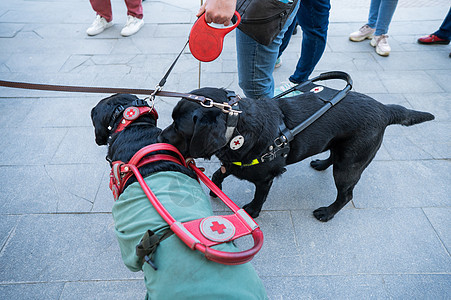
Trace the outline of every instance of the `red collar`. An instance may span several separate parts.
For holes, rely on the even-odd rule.
[[[161,161],[161,160],[174,162],[182,166],[187,167],[184,157],[180,153],[174,146],[164,143],[158,143],[143,147],[132,157],[128,163],[124,163],[121,161],[116,161],[112,162],[112,167],[110,175],[110,181],[109,186],[112,191],[115,201],[120,196],[128,180],[135,172],[139,173],[138,169],[144,165],[157,161]],[[175,156],[167,154],[159,154],[154,152],[164,150],[172,152]]]
[[[126,108],[123,113],[123,116],[116,130],[115,129],[115,133],[117,133],[123,130],[130,124],[140,116],[146,114],[151,114],[156,121],[158,118],[158,114],[155,109],[148,106],[143,106],[135,107],[137,106],[133,106]]]

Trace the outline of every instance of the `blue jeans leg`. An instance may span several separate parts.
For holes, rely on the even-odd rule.
[[[294,18],[291,24],[288,28],[283,37],[282,42],[279,48],[279,52],[278,57],[280,57],[288,45],[291,38],[293,34],[294,30],[297,25],[297,18]]]
[[[284,34],[293,21],[300,1],[298,1],[297,5],[287,20],[282,30],[269,46],[260,44],[237,28],[236,35],[237,61],[239,85],[243,91],[246,97],[257,99],[267,97],[272,98],[274,93],[274,80],[272,75]]]
[[[439,30],[434,33],[436,36],[442,39],[451,40],[451,7],[446,17],[440,27]]]
[[[296,17],[298,22],[301,27],[303,34],[301,52],[301,56],[296,66],[295,72],[290,76],[289,80],[294,83],[300,83],[308,79],[322,56],[326,46],[327,33],[329,21],[330,0],[302,0]]]
[[[375,35],[380,35],[388,33],[389,26],[398,3],[398,0],[372,0],[370,6],[369,16],[368,21],[368,25],[372,28],[376,28]]]

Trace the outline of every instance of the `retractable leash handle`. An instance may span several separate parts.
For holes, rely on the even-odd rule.
[[[179,152],[173,145],[161,143],[147,146],[138,151],[127,164],[120,165],[121,170],[125,170],[133,173],[152,205],[160,215],[168,224],[173,232],[192,250],[197,250],[203,253],[207,259],[223,264],[231,265],[242,264],[250,261],[261,248],[263,244],[263,235],[257,223],[242,209],[241,209],[231,200],[200,170],[195,165],[193,160],[188,160],[187,164]],[[175,220],[153,193],[138,170],[138,164],[149,153],[162,150],[169,151],[176,155],[179,164],[190,167],[197,175],[204,184],[218,195],[223,202],[235,213],[233,215],[213,216],[182,223]],[[238,252],[227,252],[214,249],[210,247],[251,234],[255,243],[250,249]],[[225,232],[225,237],[220,236]]]
[[[240,14],[235,10],[236,21],[234,25],[229,27],[221,28],[215,28],[209,25],[208,24],[205,19],[205,14],[201,15],[195,23],[192,28],[189,37],[189,44],[190,50],[193,56],[200,61],[205,62],[209,62],[214,60],[221,54],[223,47],[223,42],[225,35],[229,33],[239,25],[241,18]]]

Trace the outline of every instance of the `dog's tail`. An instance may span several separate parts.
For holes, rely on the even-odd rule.
[[[435,119],[434,115],[430,113],[426,112],[411,110],[399,105],[385,105],[389,108],[390,114],[389,125],[394,124],[398,124],[406,126],[410,126]]]

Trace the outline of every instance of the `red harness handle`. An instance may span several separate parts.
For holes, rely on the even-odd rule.
[[[223,264],[231,265],[249,262],[261,248],[263,244],[263,235],[257,223],[242,209],[241,209],[229,198],[200,170],[195,165],[194,161],[190,159],[187,164],[178,150],[173,145],[162,143],[147,146],[139,150],[126,165],[121,162],[113,162],[112,174],[111,176],[112,180],[119,179],[119,192],[127,180],[131,175],[130,171],[135,175],[144,192],[153,206],[163,219],[169,224],[170,228],[187,246],[193,250],[195,249],[203,253],[207,259]],[[218,196],[234,213],[233,215],[212,216],[183,223],[176,221],[159,201],[155,195],[148,186],[137,168],[145,164],[141,160],[150,153],[163,150],[170,151],[176,155],[178,159],[173,156],[164,154],[156,154],[145,158],[149,163],[158,160],[167,160],[175,162],[181,165],[190,167],[195,172],[202,182]],[[252,234],[254,245],[250,249],[239,252],[226,252],[213,249],[212,246],[231,241],[250,234]]]

